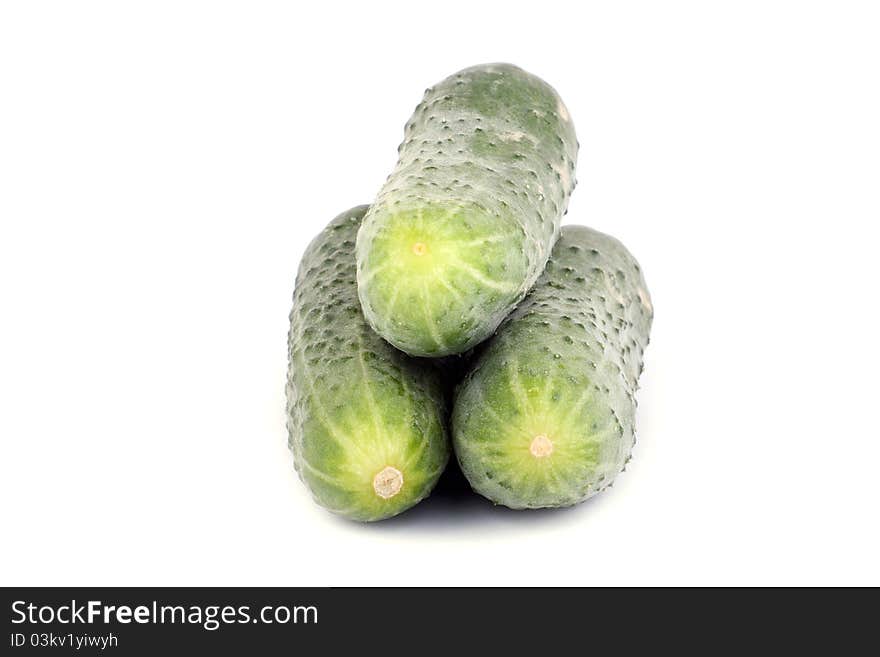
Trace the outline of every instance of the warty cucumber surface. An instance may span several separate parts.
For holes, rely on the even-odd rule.
[[[461,353],[486,339],[529,290],[545,266],[575,183],[575,168],[578,146],[572,119],[557,93],[539,78],[509,64],[490,64],[464,69],[429,89],[406,126],[397,164],[365,218],[357,240],[359,294],[368,323],[395,347],[415,356],[440,356]]]
[[[373,521],[391,517],[411,507],[429,494],[447,463],[450,449],[446,432],[444,391],[438,371],[429,363],[417,361],[394,349],[373,332],[362,316],[356,288],[354,251],[356,235],[367,206],[356,207],[336,217],[309,245],[300,264],[290,316],[287,409],[289,441],[296,469],[317,503],[335,513],[359,521]]]
[[[610,485],[629,459],[635,440],[636,391],[653,316],[653,309],[642,272],[633,257],[618,240],[583,226],[564,226],[544,272],[535,287],[483,348],[456,391],[452,420],[453,442],[459,464],[473,489],[495,503],[518,509],[567,506],[584,500]]]

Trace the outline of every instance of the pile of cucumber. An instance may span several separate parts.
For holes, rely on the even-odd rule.
[[[557,93],[542,80],[510,64],[491,64],[464,69],[429,89],[406,126],[397,164],[372,205],[353,208],[335,218],[308,246],[298,270],[290,319],[287,406],[289,439],[296,469],[317,503],[346,518],[371,522],[396,515],[428,496],[453,453],[473,490],[497,504],[519,509],[575,505],[609,486],[629,459],[634,442],[635,394],[654,312],[639,264],[617,239],[582,226],[560,226],[573,190],[578,145],[571,117]]]

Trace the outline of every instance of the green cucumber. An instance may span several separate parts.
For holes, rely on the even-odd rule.
[[[553,250],[546,269],[531,292],[482,349],[455,393],[452,421],[453,443],[460,466],[473,489],[493,502],[517,509],[567,506],[577,503],[608,487],[629,460],[634,442],[635,394],[654,312],[639,264],[618,240],[582,226],[565,226]]]
[[[529,290],[543,270],[574,187],[577,140],[569,114],[555,90],[538,78],[510,64],[491,64],[463,70],[429,89],[407,125],[397,165],[365,218],[357,240],[359,294],[367,321],[387,341],[411,355],[436,357],[464,352],[487,338]]]
[[[408,509],[429,494],[447,463],[450,449],[446,433],[444,390],[438,371],[429,362],[419,362],[392,348],[371,330],[362,315],[356,289],[355,238],[367,206],[358,206],[338,216],[314,239],[305,252],[299,268],[290,318],[287,408],[289,443],[299,475],[319,504],[340,515],[363,522],[388,518]]]

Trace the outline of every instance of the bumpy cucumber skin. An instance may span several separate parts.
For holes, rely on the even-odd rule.
[[[452,421],[453,445],[460,465],[473,489],[495,503],[515,509],[570,506],[584,500],[610,485],[629,459],[635,440],[636,391],[654,312],[642,273],[635,259],[617,239],[581,226],[564,226],[544,272],[533,289],[482,350],[455,393]],[[536,458],[528,451],[532,440],[542,434],[554,442],[554,452],[545,458]]]
[[[356,207],[336,217],[309,245],[299,267],[290,318],[287,405],[289,440],[297,472],[317,503],[342,516],[361,521],[373,521],[391,517],[411,507],[429,494],[447,463],[450,449],[445,427],[445,391],[439,374],[431,363],[417,361],[396,350],[374,333],[363,318],[356,290],[354,250],[356,235],[367,206]],[[387,465],[403,473],[403,486],[397,494],[385,500],[373,489],[373,477]]]
[[[429,89],[406,125],[397,165],[365,218],[357,242],[359,294],[367,321],[390,343],[411,355],[436,357],[464,352],[487,338],[529,290],[543,270],[573,190],[578,146],[573,123],[558,94],[542,80],[510,64],[489,64],[465,69]],[[413,258],[410,248],[414,243],[424,243],[427,256]]]

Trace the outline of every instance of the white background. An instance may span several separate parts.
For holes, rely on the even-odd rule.
[[[0,583],[7,585],[716,584],[880,584],[878,378],[878,222],[880,218],[880,18],[876,2],[454,2],[441,3],[5,2],[0,6],[0,501]],[[635,458],[613,489],[572,510],[530,513],[496,510],[478,497],[439,495],[391,522],[358,526],[315,507],[292,469],[283,423],[287,317],[298,259],[309,240],[337,213],[372,199],[394,163],[404,124],[426,87],[461,68],[486,61],[511,61],[547,79],[565,98],[581,140],[577,187],[566,222],[586,223],[621,238],[642,263],[657,311],[642,384]]]

